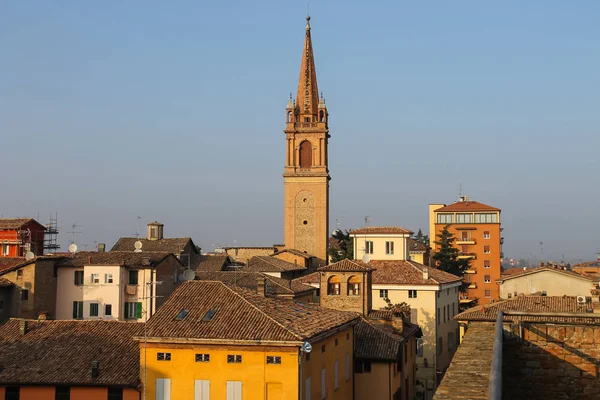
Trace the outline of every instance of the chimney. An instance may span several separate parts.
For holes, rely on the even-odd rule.
[[[265,296],[266,294],[266,281],[264,277],[261,276],[257,278],[257,293],[262,296]]]
[[[28,331],[28,325],[26,320],[23,319],[19,321],[19,327],[20,333],[21,335],[25,335]]]
[[[106,247],[105,243],[98,243],[97,248],[97,252],[103,253],[104,251],[105,253],[105,247]]]
[[[93,378],[97,378],[99,375],[99,361],[98,361],[95,360],[91,362],[91,377]]]
[[[423,267],[423,280],[426,281],[430,278],[429,277],[428,267]]]

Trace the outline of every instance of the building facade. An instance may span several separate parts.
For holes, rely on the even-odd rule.
[[[503,240],[500,215],[502,211],[497,208],[461,197],[461,200],[450,205],[434,204],[429,205],[430,239],[433,255],[437,249],[435,242],[445,226],[449,225],[449,230],[455,237],[454,245],[459,249],[459,258],[468,259],[470,267],[463,280],[468,283],[467,294],[461,294],[461,303],[467,306],[475,300],[480,304],[486,304],[498,300],[499,296],[498,286],[495,282],[501,276],[502,244]]]
[[[329,134],[328,121],[328,114],[324,99],[319,96],[311,36],[310,17],[307,17],[306,28],[298,89],[295,101],[291,98],[286,108],[286,160],[284,176],[284,241],[286,247],[306,252],[315,255],[323,265],[327,262],[327,249],[329,229],[329,194],[328,143]]]
[[[28,251],[33,252],[35,256],[43,255],[44,247],[44,236],[46,228],[35,220],[30,218],[0,218],[0,257],[24,257]]]

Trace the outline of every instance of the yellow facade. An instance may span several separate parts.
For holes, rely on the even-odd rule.
[[[302,374],[300,379],[299,370],[299,343],[293,344],[247,345],[192,343],[148,343],[146,349],[143,340],[140,344],[140,358],[142,385],[146,383],[146,399],[156,399],[157,379],[170,379],[170,387],[171,399],[193,399],[197,381],[208,381],[210,398],[221,399],[227,398],[228,382],[241,382],[241,398],[245,400],[255,400],[299,399],[299,390],[305,391],[307,379],[310,383],[311,399],[321,399],[321,373],[325,369],[326,399],[352,399],[353,374],[346,381],[346,354],[350,355],[349,359],[352,364],[353,345],[352,329],[351,327],[325,339],[312,343],[313,348],[307,360],[306,354],[302,356]],[[241,355],[241,363],[228,363],[228,356]],[[209,354],[209,361],[196,361],[196,354]],[[267,357],[280,357],[280,364],[267,364]],[[158,353],[170,353],[170,360],[158,361]],[[335,360],[338,360],[338,388],[335,387]],[[351,364],[347,367],[352,372]],[[302,385],[297,384],[302,378]],[[321,346],[325,346],[324,353]],[[302,399],[306,398],[303,392]]]

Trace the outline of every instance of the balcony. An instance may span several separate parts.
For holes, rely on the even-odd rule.
[[[458,259],[476,259],[476,253],[460,252],[458,254]]]
[[[463,237],[461,238],[457,238],[456,243],[458,245],[472,245],[476,244],[476,240],[477,239],[468,237],[468,238]]]
[[[475,268],[469,268],[469,269],[464,271],[465,274],[475,274],[477,273],[477,269]]]
[[[129,284],[125,286],[125,293],[129,295],[136,295],[137,293],[137,285]]]
[[[468,286],[468,289],[476,289],[477,287],[477,283],[475,282],[470,282]]]

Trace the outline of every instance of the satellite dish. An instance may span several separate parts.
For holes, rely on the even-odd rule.
[[[186,269],[185,271],[184,269],[183,276],[184,280],[188,281],[196,279],[195,278],[195,273],[194,271],[190,269]]]
[[[69,245],[68,250],[71,253],[76,253],[78,248],[76,244],[74,243],[73,243]]]
[[[137,240],[134,244],[135,249],[134,252],[139,252],[143,251],[141,249],[143,245],[141,241]]]
[[[33,252],[29,251],[25,254],[25,259],[28,261],[34,258],[35,256],[35,254]]]
[[[338,233],[342,233],[340,229],[336,229],[332,232],[332,236],[334,236]]]
[[[365,253],[362,258],[362,261],[366,264],[368,264],[370,262],[370,258],[369,254],[367,254]]]
[[[312,345],[308,342],[304,342],[301,348],[302,351],[306,353],[310,353],[312,350]]]

